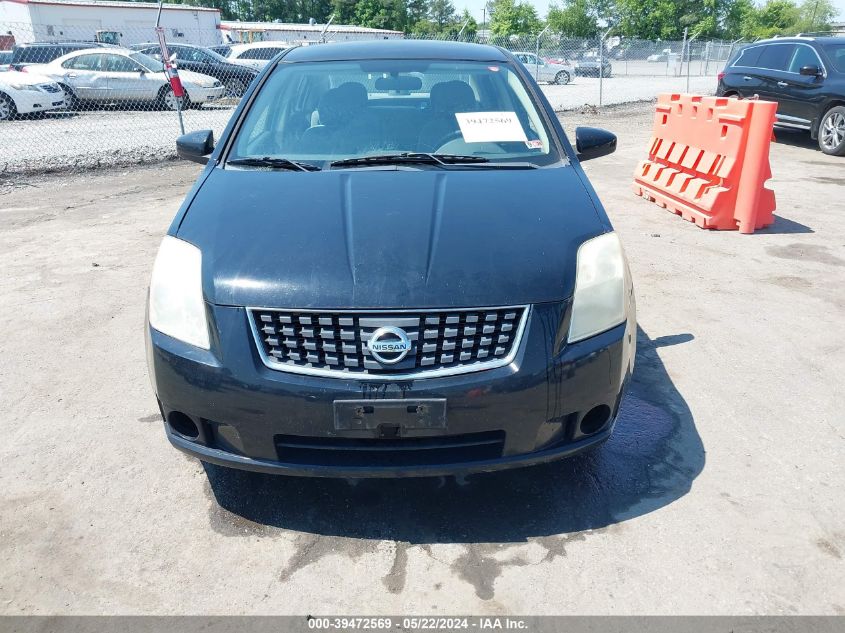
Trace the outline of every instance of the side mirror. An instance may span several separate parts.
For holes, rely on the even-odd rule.
[[[616,149],[617,141],[617,136],[603,129],[590,127],[578,127],[575,132],[576,140],[576,149],[578,157],[581,162],[613,153]]]
[[[207,164],[214,147],[214,139],[212,130],[200,130],[183,135],[177,138],[176,142],[177,150],[177,157],[202,164]]]
[[[802,66],[799,71],[800,75],[817,77],[822,75],[821,69],[817,66],[814,65]]]

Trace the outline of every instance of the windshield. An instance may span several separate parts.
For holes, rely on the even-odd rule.
[[[137,62],[151,72],[162,72],[164,68],[163,64],[159,61],[148,55],[136,52],[129,54],[130,58]]]
[[[280,64],[264,85],[238,131],[228,161],[249,157],[283,157],[317,164],[356,157],[411,152],[484,157],[490,162],[522,161],[544,166],[560,160],[546,123],[518,75],[508,64],[470,61],[368,60],[358,61]]]
[[[837,71],[840,72],[845,73],[845,44],[830,44],[825,47],[825,49],[833,64]]]

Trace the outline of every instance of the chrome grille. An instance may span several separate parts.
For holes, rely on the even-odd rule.
[[[482,370],[504,365],[512,361],[518,347],[528,313],[526,306],[453,310],[376,312],[364,311],[311,311],[249,308],[249,319],[262,360],[270,368],[290,372],[338,377],[393,378],[404,376],[416,378]],[[391,364],[376,361],[367,344],[377,329],[390,327],[402,329],[410,341],[411,349],[404,358]]]
[[[57,93],[61,92],[61,88],[55,84],[39,84],[38,87],[47,92],[52,93]]]

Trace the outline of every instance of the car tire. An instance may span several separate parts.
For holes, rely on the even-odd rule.
[[[6,121],[14,119],[17,114],[16,106],[13,100],[7,95],[0,93],[0,121]]]
[[[65,84],[58,84],[62,90],[64,97],[65,102],[65,106],[67,110],[78,110],[80,107],[80,102],[78,98],[70,87]]]
[[[837,156],[845,156],[845,107],[841,106],[837,106],[828,110],[823,117],[820,124],[818,134],[818,140],[819,146],[822,152],[828,155]]]
[[[560,71],[555,75],[554,80],[555,85],[563,85],[568,84],[571,80],[570,74],[566,71]]]
[[[226,89],[226,97],[237,98],[242,97],[246,90],[247,86],[243,80],[238,78],[230,78],[223,82],[223,84]]]
[[[186,92],[184,96],[177,98],[168,84],[160,90],[157,101],[157,105],[160,109],[172,111],[176,111],[178,109],[185,110],[190,107],[190,101]]]

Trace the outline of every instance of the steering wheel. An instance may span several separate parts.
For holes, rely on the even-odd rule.
[[[463,135],[461,131],[457,130],[449,133],[441,137],[437,142],[433,144],[433,147],[437,148],[435,152],[436,153],[446,145],[451,142],[458,139],[462,139]]]

